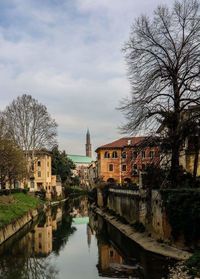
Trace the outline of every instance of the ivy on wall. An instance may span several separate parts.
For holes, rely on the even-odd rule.
[[[162,190],[161,193],[163,201],[163,205],[164,205],[170,224],[172,228],[172,235],[176,241],[179,236],[183,235],[187,244],[195,244],[200,238],[200,190],[190,189],[171,190],[167,190]]]

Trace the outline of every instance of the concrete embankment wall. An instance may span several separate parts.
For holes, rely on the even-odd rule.
[[[0,245],[5,241],[8,239],[21,229],[28,223],[34,219],[39,213],[39,209],[34,209],[27,213],[22,217],[14,221],[10,224],[6,225],[4,228],[0,229]]]
[[[108,194],[107,203],[107,207],[118,215],[124,218],[129,224],[133,224],[137,222],[143,224],[148,232],[155,236],[158,239],[170,239],[171,235],[171,227],[168,221],[165,210],[162,203],[162,199],[160,194],[158,190],[153,190],[150,195],[146,190],[140,189],[136,190],[114,189],[110,188]],[[98,205],[103,207],[103,200],[102,193],[99,189],[98,194]]]

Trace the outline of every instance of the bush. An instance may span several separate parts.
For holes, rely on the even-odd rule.
[[[4,189],[0,190],[0,196],[4,195],[8,195],[18,193],[22,193],[27,194],[29,190],[30,189],[25,188],[25,189],[16,188],[14,189]]]
[[[200,274],[200,251],[196,251],[186,262],[186,265],[189,270],[189,274],[194,276],[198,276],[199,278]]]
[[[169,222],[172,228],[172,236],[176,239],[183,234],[187,244],[192,244],[194,245],[198,243],[200,235],[200,191],[193,189],[178,189],[176,190],[162,190],[161,193],[164,207],[165,207]]]

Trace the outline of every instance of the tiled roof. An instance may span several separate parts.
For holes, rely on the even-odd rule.
[[[112,142],[101,146],[96,149],[96,151],[100,149],[119,148],[122,148],[126,146],[133,146],[138,144],[143,141],[143,140],[147,138],[145,137],[124,137]]]
[[[92,158],[90,157],[85,156],[81,155],[67,155],[69,159],[70,159],[75,163],[86,164],[90,164],[92,162]]]

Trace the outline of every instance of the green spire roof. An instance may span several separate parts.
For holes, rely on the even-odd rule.
[[[92,158],[90,157],[85,156],[81,155],[67,155],[69,159],[70,159],[75,163],[86,164],[90,164],[92,162]]]
[[[73,223],[78,225],[79,224],[88,224],[89,222],[89,217],[77,217],[73,218]]]

